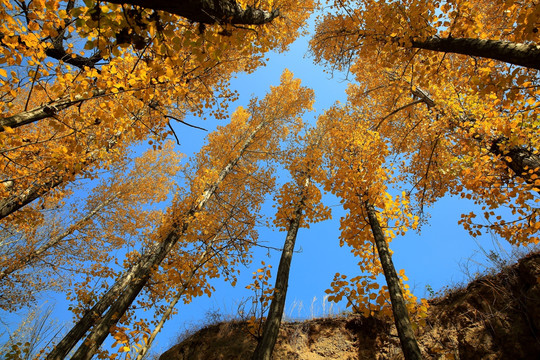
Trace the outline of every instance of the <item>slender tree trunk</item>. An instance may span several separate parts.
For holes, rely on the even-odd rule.
[[[446,38],[432,37],[424,40],[412,40],[412,47],[415,48],[448,53],[455,53],[492,59],[533,69],[540,70],[540,46],[533,44],[526,44],[500,40],[486,40],[471,38],[454,38],[450,37]]]
[[[222,169],[217,180],[204,191],[198,203],[194,205],[187,214],[181,226],[173,229],[165,239],[153,247],[154,251],[150,251],[148,255],[141,258],[138,263],[119,280],[98,302],[92,309],[79,320],[71,330],[59,343],[47,357],[47,360],[60,360],[66,357],[71,350],[90,328],[95,327],[82,343],[72,359],[90,359],[95,353],[108,335],[111,327],[116,324],[140,292],[148,280],[153,269],[157,268],[179,239],[188,229],[191,217],[203,209],[226,177],[236,166],[252,143],[257,133],[267,125],[269,121],[262,121],[250,134],[245,140],[239,154]],[[110,309],[102,319],[101,316],[109,307]]]
[[[110,332],[111,327],[117,323],[133,302],[145,285],[150,277],[152,269],[157,267],[176,243],[180,237],[176,233],[165,241],[171,246],[165,246],[164,249],[169,249],[160,252],[158,256],[149,261],[145,261],[145,266],[141,267],[141,271],[120,295],[116,301],[111,306],[105,315],[97,324],[86,338],[81,344],[75,353],[71,358],[73,360],[90,360],[95,354]],[[186,222],[184,227],[187,231],[188,223]]]
[[[377,218],[376,210],[371,204],[366,202],[365,207],[368,217],[370,226],[372,231],[382,267],[387,284],[390,296],[394,318],[402,349],[406,360],[421,360],[422,358],[410,321],[408,312],[402,292],[399,279],[392,261],[388,246],[379,222]]]
[[[157,242],[144,254],[143,258],[122,275],[115,283],[100,299],[89,311],[85,313],[82,317],[63,338],[47,356],[47,360],[63,360],[79,340],[83,338],[87,331],[96,324],[104,312],[114,303],[115,299],[119,297],[124,289],[130,284],[135,284],[138,278],[143,275],[147,270],[148,264],[152,265],[161,254],[167,251],[168,246],[174,239],[172,232],[168,238],[161,242]]]
[[[179,300],[184,294],[187,288],[191,282],[193,278],[202,265],[208,261],[207,257],[208,255],[208,249],[212,247],[212,246],[215,241],[215,237],[209,243],[206,247],[205,251],[200,255],[196,266],[192,270],[189,275],[187,279],[183,282],[182,287],[175,295],[172,300],[167,309],[163,314],[159,322],[156,326],[148,340],[144,345],[138,352],[136,360],[142,360],[143,358],[151,347],[157,335],[161,330],[164,324],[171,314]]]
[[[282,251],[275,284],[273,297],[270,306],[267,318],[264,324],[262,336],[259,340],[251,360],[270,360],[278,336],[285,305],[288,287],[288,283],[291,263],[294,252],[295,243],[303,212],[305,199],[305,195],[302,195],[300,202],[298,203],[294,213],[294,218],[290,220],[284,246]],[[307,178],[302,193],[304,193],[304,189],[309,185],[309,178]]]

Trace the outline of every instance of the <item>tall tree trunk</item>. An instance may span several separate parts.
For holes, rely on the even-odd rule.
[[[182,287],[175,295],[169,305],[167,309],[163,314],[159,322],[156,326],[151,335],[147,341],[144,345],[138,352],[136,360],[142,360],[148,351],[151,347],[157,335],[161,330],[164,324],[171,314],[179,300],[184,294],[187,288],[195,275],[200,268],[202,266],[209,260],[208,255],[208,249],[210,249],[215,241],[215,236],[207,245],[205,251],[200,255],[196,265],[191,271],[187,279],[183,282]]]
[[[288,287],[288,283],[291,263],[298,231],[303,213],[305,199],[305,195],[303,194],[299,203],[298,203],[294,212],[294,218],[290,220],[284,245],[281,256],[273,294],[267,318],[264,324],[262,336],[259,340],[251,360],[270,360],[278,336],[285,305]],[[309,186],[310,181],[308,177],[305,182],[302,192]]]
[[[153,247],[154,251],[149,251],[148,255],[142,257],[137,264],[128,271],[114,285],[98,302],[94,307],[79,320],[71,330],[59,343],[47,357],[47,360],[60,360],[66,357],[71,350],[90,328],[95,327],[82,343],[72,359],[87,359],[91,358],[108,335],[111,327],[116,324],[140,292],[150,277],[151,271],[159,265],[189,227],[190,218],[205,207],[223,181],[239,162],[252,143],[257,133],[267,125],[270,121],[262,121],[250,134],[246,139],[238,155],[223,168],[215,182],[207,187],[198,203],[189,210],[180,226],[173,229],[164,240]],[[101,316],[109,307],[110,309],[102,319]]]
[[[402,349],[406,360],[421,360],[422,358],[410,321],[408,312],[402,292],[399,279],[392,261],[388,246],[379,222],[377,216],[375,208],[369,203],[365,201],[364,206],[368,216],[369,222],[371,228],[390,295],[394,318]]]
[[[121,295],[123,290],[127,288],[129,284],[135,284],[138,278],[147,272],[148,264],[152,265],[161,255],[167,251],[168,246],[174,245],[174,233],[170,233],[168,238],[161,242],[156,242],[130,270],[125,272],[91,309],[85,313],[82,317],[63,338],[47,356],[47,360],[63,360],[79,340],[83,338],[87,331],[98,322],[103,313],[114,303],[115,299]]]
[[[431,37],[424,40],[414,40],[411,42],[413,48],[429,50],[440,52],[461,54],[492,59],[533,69],[540,70],[540,46],[533,44],[526,44],[500,40],[486,40],[471,38],[455,38],[449,37],[445,38]]]

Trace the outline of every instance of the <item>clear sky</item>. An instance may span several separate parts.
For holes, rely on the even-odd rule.
[[[457,198],[444,198],[427,211],[431,216],[428,224],[422,227],[420,234],[411,232],[404,237],[397,237],[391,245],[394,254],[393,258],[397,269],[405,269],[413,293],[420,298],[429,296],[428,285],[436,292],[447,285],[454,285],[468,281],[463,267],[470,263],[472,273],[478,269],[478,263],[488,263],[480,249],[501,251],[499,244],[488,236],[473,238],[457,223],[462,212],[470,212],[474,205],[471,201]],[[352,277],[359,274],[357,262],[347,247],[339,248],[339,218],[346,213],[341,208],[337,199],[327,194],[326,204],[332,206],[333,219],[313,225],[308,229],[300,229],[291,268],[285,315],[289,319],[307,318],[329,314],[331,305],[324,301],[325,294],[324,290],[328,288],[336,272]],[[263,97],[269,90],[269,85],[278,85],[281,74],[286,67],[305,85],[314,89],[316,94],[315,111],[306,115],[305,120],[314,122],[317,115],[338,101],[345,102],[347,82],[345,74],[335,73],[332,77],[308,57],[308,38],[301,38],[294,43],[289,52],[282,54],[270,54],[268,65],[251,74],[238,76],[233,82],[233,86],[240,94],[240,99],[232,109],[239,105],[246,105],[252,95]],[[177,336],[184,330],[196,328],[208,320],[208,314],[220,313],[225,318],[236,315],[239,303],[253,293],[243,287],[250,283],[252,274],[260,265],[261,260],[272,264],[275,275],[279,261],[280,252],[257,249],[251,269],[244,270],[235,288],[224,282],[213,282],[216,290],[211,298],[204,297],[196,299],[190,304],[179,306],[177,315],[165,325],[154,347],[154,352],[161,353],[174,345]],[[199,150],[204,141],[204,132],[184,127],[178,131],[182,135],[179,150],[189,156]],[[273,247],[281,247],[285,239],[285,233],[270,229],[260,229],[260,240]],[[211,130],[223,123],[209,120],[202,122],[194,117],[188,121]],[[345,304],[333,304],[332,314],[345,310]],[[268,216],[273,215],[273,208],[267,206]],[[503,243],[503,249],[510,250],[509,244]]]
[[[469,201],[456,198],[445,198],[427,210],[431,215],[428,224],[423,227],[421,233],[409,233],[404,237],[398,237],[391,245],[397,270],[405,269],[413,293],[419,297],[429,296],[427,284],[436,292],[444,286],[464,282],[467,278],[462,265],[472,258],[472,272],[477,268],[474,262],[487,263],[486,257],[479,253],[481,247],[487,251],[494,248],[500,252],[496,242],[488,235],[474,239],[457,224],[461,213],[470,211],[474,205]],[[330,304],[323,304],[325,295],[324,290],[328,288],[336,271],[351,277],[359,274],[357,263],[347,247],[339,248],[339,219],[344,213],[336,199],[327,195],[327,205],[332,205],[333,219],[312,225],[310,229],[300,229],[296,246],[298,251],[293,257],[285,315],[289,318],[305,318],[329,314]],[[240,92],[240,99],[231,108],[231,112],[237,105],[246,105],[252,95],[263,97],[269,90],[269,85],[278,85],[281,74],[286,67],[307,86],[315,90],[316,98],[315,106],[316,112],[308,113],[305,120],[314,121],[316,115],[337,101],[345,102],[347,81],[343,74],[336,74],[332,77],[317,66],[307,56],[307,38],[300,38],[286,54],[270,54],[268,65],[249,75],[241,74],[233,82],[232,87]],[[252,268],[244,270],[235,288],[223,282],[213,282],[216,290],[211,298],[203,297],[194,300],[191,304],[178,306],[178,314],[166,323],[154,346],[154,352],[161,353],[173,345],[178,334],[207,320],[207,313],[222,313],[224,317],[235,316],[240,301],[253,294],[244,287],[251,282],[252,271],[259,267],[261,260],[273,265],[274,273],[277,269],[280,253],[257,248]],[[175,125],[181,143],[177,150],[189,156],[197,152],[205,141],[206,132],[180,125]],[[273,247],[281,247],[286,234],[270,229],[260,229],[260,240]],[[55,317],[62,321],[68,321],[70,315],[63,295],[54,296],[56,305]],[[187,121],[212,131],[218,125],[223,125],[224,121],[201,120],[187,117]],[[333,305],[333,314],[345,310],[344,304]],[[267,206],[268,215],[273,216],[273,208]],[[509,250],[508,244],[503,244],[504,249]]]

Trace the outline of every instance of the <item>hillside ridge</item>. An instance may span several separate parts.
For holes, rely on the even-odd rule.
[[[471,282],[466,288],[454,290],[443,297],[430,300],[426,325],[415,330],[418,341],[425,359],[537,359],[540,352],[540,253],[533,253],[526,256],[513,265],[505,267],[497,274],[489,274]],[[352,314],[345,317],[331,317],[283,323],[273,356],[275,360],[370,359],[403,359],[395,327],[390,321]],[[246,323],[233,321],[211,325],[196,332],[161,355],[160,360],[176,360],[249,359],[255,347],[255,339],[248,333]]]

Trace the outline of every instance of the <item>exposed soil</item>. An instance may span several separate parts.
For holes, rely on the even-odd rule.
[[[540,359],[540,252],[527,256],[514,265],[505,268],[498,274],[485,276],[470,283],[465,289],[457,290],[444,297],[431,300],[426,325],[417,329],[416,334],[425,359]],[[395,327],[390,321],[356,315],[344,317],[325,318],[282,324],[273,359],[299,360],[348,359],[403,359]],[[159,360],[178,360],[249,359],[255,347],[255,339],[248,333],[245,322],[226,322],[204,328],[163,354]]]

